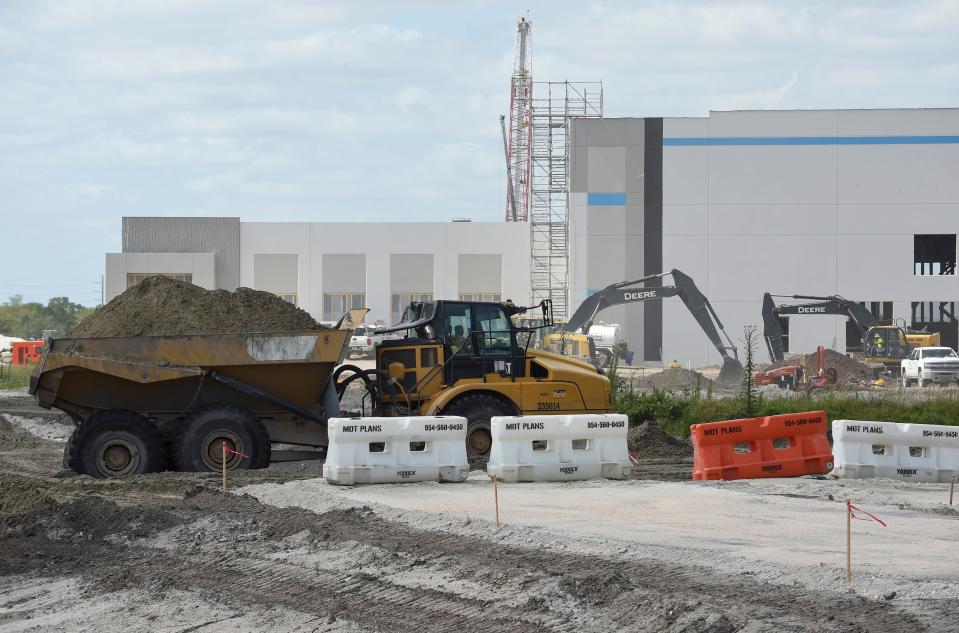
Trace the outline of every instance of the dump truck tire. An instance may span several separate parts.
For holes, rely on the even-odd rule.
[[[177,470],[188,472],[218,471],[222,469],[222,444],[226,441],[227,448],[236,452],[227,454],[227,470],[266,468],[271,460],[271,446],[268,433],[263,425],[253,413],[243,407],[227,404],[213,404],[195,410],[184,419],[179,432],[174,433],[171,446],[171,455]]]
[[[65,449],[64,463],[69,469],[98,478],[107,478],[163,471],[166,465],[166,450],[156,427],[142,416],[132,411],[115,409],[97,412],[76,428],[70,438]]]
[[[466,443],[467,454],[469,458],[488,457],[492,443],[491,434],[491,418],[497,416],[507,416],[516,415],[514,408],[495,397],[484,393],[474,393],[461,396],[443,410],[443,415],[455,415],[468,419]]]

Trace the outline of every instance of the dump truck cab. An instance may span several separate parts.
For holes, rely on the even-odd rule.
[[[509,302],[432,301],[410,304],[401,323],[389,329],[404,332],[405,338],[383,341],[377,346],[376,357],[379,386],[378,414],[386,415],[461,415],[469,421],[467,446],[470,456],[479,457],[488,454],[491,441],[490,420],[494,416],[605,412],[611,409],[610,381],[590,364],[542,350],[531,349],[529,341],[536,328],[518,327],[510,317],[536,309],[543,310],[543,323],[549,323],[550,304],[547,300],[534,308],[518,307]]]

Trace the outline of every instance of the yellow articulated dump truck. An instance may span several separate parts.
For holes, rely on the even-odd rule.
[[[345,414],[339,404],[351,382],[359,380],[366,390],[362,413],[384,416],[459,415],[468,419],[467,449],[471,457],[487,455],[491,446],[490,417],[502,415],[609,412],[611,399],[609,380],[591,365],[527,347],[530,329],[514,326],[509,316],[528,310],[508,303],[438,301],[410,304],[401,323],[391,329],[405,336],[378,343],[374,370],[342,364],[353,330],[367,310],[353,310],[334,329],[298,332],[52,339],[31,381],[30,389],[41,406],[63,410],[77,426],[65,449],[64,465],[75,471],[102,478],[166,470],[219,471],[226,451],[227,469],[265,468],[273,461],[323,457],[327,442],[326,421]],[[300,447],[304,450],[274,450],[273,444]],[[549,302],[539,306],[547,315]]]

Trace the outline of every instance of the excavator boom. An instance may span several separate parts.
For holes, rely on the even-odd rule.
[[[738,357],[738,350],[725,331],[722,323],[709,301],[698,288],[691,277],[674,268],[670,272],[647,276],[639,279],[612,284],[592,294],[581,304],[563,327],[562,331],[587,333],[597,314],[607,307],[662,299],[678,295],[723,359],[723,366],[720,373],[720,381],[730,383],[738,381],[742,377],[743,369]],[[662,285],[662,279],[668,276],[672,278],[673,285]],[[660,285],[646,285],[657,281]]]

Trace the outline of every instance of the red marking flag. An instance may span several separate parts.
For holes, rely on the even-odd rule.
[[[876,516],[863,510],[849,501],[847,501],[847,509],[852,519],[868,521],[875,521],[884,527],[888,526],[883,520]],[[862,514],[858,515],[857,516],[857,512]]]

